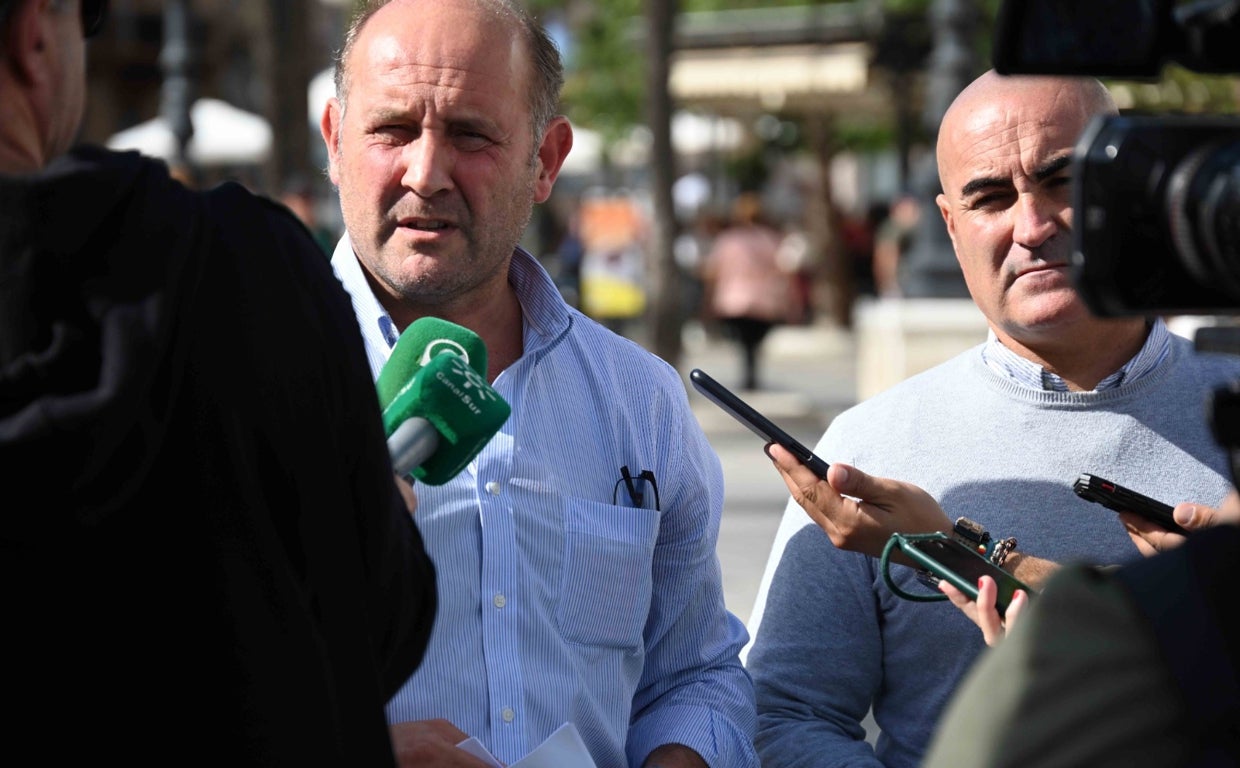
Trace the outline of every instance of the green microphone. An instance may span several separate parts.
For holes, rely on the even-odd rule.
[[[399,337],[377,379],[376,384],[381,409],[386,409],[399,392],[430,359],[441,353],[452,353],[462,356],[474,370],[485,377],[487,373],[487,349],[479,336],[463,326],[435,317],[422,317],[411,323]]]
[[[430,355],[404,387],[398,389],[381,413],[395,472],[401,475],[411,474],[416,480],[432,485],[442,485],[463,470],[504,424],[511,412],[510,406],[486,380],[464,357],[451,351]]]

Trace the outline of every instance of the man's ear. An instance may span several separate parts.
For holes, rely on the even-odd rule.
[[[18,83],[27,87],[50,81],[52,76],[47,69],[47,48],[54,40],[54,30],[51,25],[53,20],[47,7],[50,0],[36,0],[32,2],[16,2],[6,28],[3,53],[6,65]]]
[[[534,190],[534,202],[539,203],[545,202],[550,196],[554,183],[573,144],[572,128],[566,117],[558,116],[551,122],[544,134],[537,155],[537,173]]]
[[[955,251],[955,239],[954,220],[949,201],[944,193],[936,196],[936,202],[944,222],[950,239]]]
[[[339,137],[343,116],[343,110],[340,103],[336,97],[332,97],[327,101],[320,123],[320,130],[327,151],[329,176],[334,184],[339,186],[338,171],[338,157]]]

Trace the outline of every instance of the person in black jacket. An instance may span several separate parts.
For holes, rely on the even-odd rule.
[[[382,706],[420,663],[436,612],[434,572],[390,468],[375,394],[350,304],[309,232],[286,209],[231,185],[196,193],[171,180],[164,164],[134,154],[71,147],[85,98],[84,41],[104,7],[98,0],[0,0],[0,527],[0,695],[5,749],[40,764],[267,766],[388,766],[394,763]]]

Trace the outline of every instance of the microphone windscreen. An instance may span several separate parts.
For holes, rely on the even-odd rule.
[[[441,485],[463,470],[503,425],[511,413],[511,407],[486,380],[458,354],[433,355],[383,411],[384,432],[389,436],[408,419],[418,417],[429,421],[440,434],[439,444],[433,455],[411,473],[416,479],[431,485]]]
[[[487,350],[480,337],[472,331],[460,325],[435,317],[422,317],[410,324],[398,339],[388,360],[380,371],[376,384],[381,409],[386,409],[400,392],[429,360],[441,353],[448,352],[461,356],[477,372],[485,378],[487,371]]]

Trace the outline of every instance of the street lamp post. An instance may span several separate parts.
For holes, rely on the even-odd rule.
[[[900,268],[900,282],[903,295],[912,298],[961,298],[969,295],[953,253],[952,247],[935,199],[940,189],[936,162],[931,154],[924,159],[913,181],[914,192],[922,206],[913,245]],[[972,38],[978,15],[975,0],[934,0],[929,12],[934,42],[930,57],[923,120],[932,144],[936,139],[939,125],[952,101],[974,77],[976,68],[972,47]]]
[[[193,62],[193,51],[189,28],[189,12],[186,0],[166,0],[164,11],[163,47],[160,54],[159,61],[163,74],[161,93],[160,113],[170,128],[175,139],[174,155],[170,160],[171,167],[186,170],[190,168],[186,148],[194,130],[190,114],[190,109],[194,99],[194,86],[191,76],[191,66]]]

